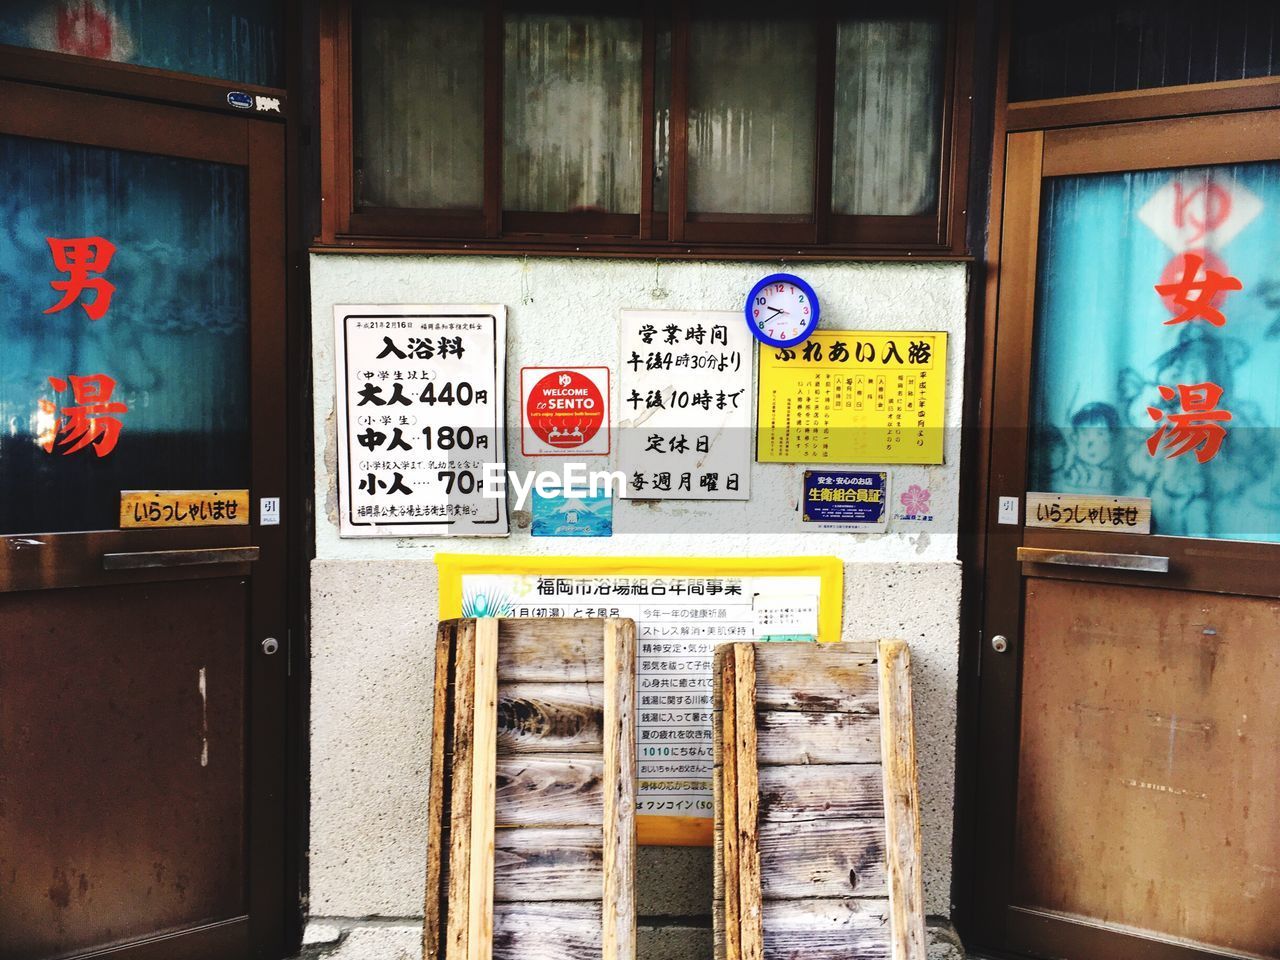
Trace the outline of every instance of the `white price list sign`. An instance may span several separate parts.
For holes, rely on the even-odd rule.
[[[505,496],[486,496],[485,470],[505,474],[505,307],[498,305],[454,306],[368,305],[334,307],[339,459],[340,532],[343,537],[468,536],[507,536],[509,527]]]

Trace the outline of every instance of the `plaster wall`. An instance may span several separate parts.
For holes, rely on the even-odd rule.
[[[964,265],[937,263],[814,263],[795,268],[821,295],[824,328],[938,330],[949,332],[945,463],[937,467],[891,467],[895,492],[915,483],[932,492],[932,522],[892,521],[886,534],[811,534],[793,530],[803,465],[752,465],[751,500],[743,504],[616,503],[614,537],[588,540],[530,537],[527,513],[513,510],[509,539],[342,539],[338,536],[332,306],[347,303],[506,303],[508,310],[508,466],[518,470],[532,465],[519,454],[519,370],[524,365],[609,365],[616,408],[620,308],[739,310],[751,284],[780,264],[484,257],[352,256],[326,254],[312,257],[316,448],[316,560],[312,570],[310,935],[320,951],[340,955],[339,942],[392,943],[396,926],[411,930],[422,912],[432,659],[437,603],[436,553],[719,556],[835,555],[845,562],[844,638],[898,636],[912,643],[925,851],[926,909],[940,918],[949,914],[960,573],[956,551],[966,280]],[[703,957],[710,906],[710,852],[651,848],[642,852],[639,883],[643,957]],[[387,946],[359,956],[395,958],[400,948]]]

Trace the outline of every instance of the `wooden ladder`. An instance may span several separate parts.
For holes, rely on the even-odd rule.
[[[802,956],[808,960],[846,960],[857,957],[926,960],[917,782],[911,704],[909,650],[901,641],[883,641],[878,644],[734,643],[716,648],[713,717],[715,756],[715,951],[717,960],[770,960]]]
[[[550,619],[452,620],[440,624],[436,648],[423,949],[424,960],[635,960],[635,623],[627,619]]]

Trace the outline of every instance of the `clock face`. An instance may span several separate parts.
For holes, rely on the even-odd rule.
[[[816,296],[811,287],[799,278],[788,274],[775,274],[760,281],[753,290],[746,308],[747,320],[758,339],[776,346],[792,346],[809,336],[817,324],[819,308]]]

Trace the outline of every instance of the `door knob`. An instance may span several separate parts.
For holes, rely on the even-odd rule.
[[[272,637],[267,637],[262,641],[261,646],[265,655],[273,655],[279,650],[279,644],[276,638]]]
[[[994,635],[991,639],[991,645],[994,651],[1002,654],[1008,651],[1009,644],[1007,638],[1002,635]]]

